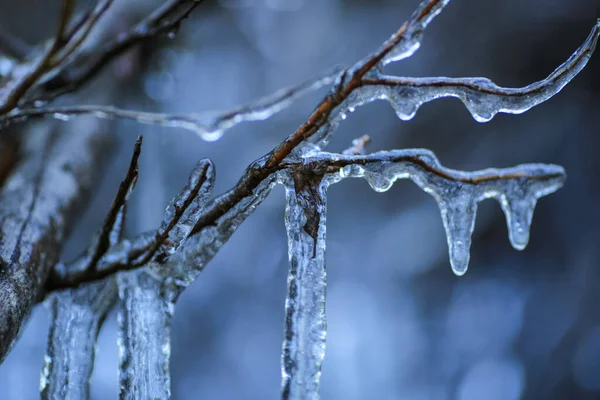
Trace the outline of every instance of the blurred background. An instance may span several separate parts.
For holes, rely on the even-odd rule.
[[[385,194],[374,193],[364,180],[347,180],[329,190],[327,262],[328,267],[327,346],[322,378],[322,399],[600,399],[600,212],[599,159],[600,54],[596,54],[583,72],[556,97],[520,116],[501,114],[485,125],[474,121],[458,100],[443,100],[425,105],[411,122],[401,122],[386,102],[371,103],[349,116],[336,135],[329,149],[340,152],[356,137],[367,134],[373,138],[368,150],[416,147],[432,149],[446,167],[469,170],[531,162],[559,163],[569,175],[564,189],[538,202],[529,247],[520,253],[510,248],[504,216],[495,200],[480,204],[468,274],[460,278],[451,273],[443,227],[435,201],[409,181],[399,181]],[[365,0],[217,0],[203,3],[173,39],[162,38],[130,53],[142,72],[113,101],[122,107],[180,113],[227,109],[310,78],[334,64],[349,65],[374,50],[411,15],[419,1]],[[283,222],[284,192],[280,187],[242,226],[178,302],[172,332],[172,390],[174,399],[278,399],[287,271],[287,245]],[[584,41],[600,13],[598,0],[543,0],[491,2],[454,0],[427,30],[421,50],[410,59],[388,68],[388,72],[408,76],[485,76],[504,86],[522,86],[544,78]],[[65,261],[79,255],[101,223],[128,163],[133,143],[139,133],[145,136],[138,186],[131,203],[127,235],[158,227],[165,206],[186,181],[188,172],[199,158],[210,157],[218,170],[215,194],[231,188],[249,163],[270,150],[305,120],[326,90],[322,90],[299,101],[269,121],[238,125],[218,142],[207,143],[186,131],[119,122],[112,125],[120,144],[94,199],[64,250]],[[37,399],[49,320],[46,307],[37,306],[19,342],[0,368],[2,399]],[[0,26],[33,45],[53,34],[59,1],[0,0]],[[117,373],[116,316],[112,313],[100,335],[91,392],[94,399],[113,399],[118,397]],[[115,32],[140,19],[161,2],[120,0],[104,25]],[[92,85],[64,102],[87,103],[102,86]],[[94,5],[81,1],[82,9]]]

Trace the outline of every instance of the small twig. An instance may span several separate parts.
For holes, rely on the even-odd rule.
[[[208,175],[208,172],[211,167],[211,163],[205,163],[202,168],[199,174],[199,178],[191,190],[185,192],[185,195],[180,204],[175,206],[175,211],[172,217],[168,222],[165,227],[157,230],[153,240],[149,245],[145,252],[145,254],[142,258],[131,263],[131,268],[136,268],[145,265],[154,258],[159,250],[168,240],[170,233],[181,219],[186,211],[199,194],[202,187],[213,177]]]
[[[145,19],[127,31],[119,34],[112,40],[97,48],[84,52],[62,67],[59,73],[52,77],[47,81],[40,84],[39,93],[31,99],[32,104],[34,100],[47,102],[67,93],[73,92],[94,77],[110,62],[128,50],[143,42],[154,38],[162,34],[176,31],[181,24],[203,0],[171,0],[166,2]]]
[[[76,51],[89,35],[93,28],[104,14],[110,7],[114,0],[100,0],[92,12],[87,14],[86,18],[76,24],[72,32],[67,35],[66,44],[60,54],[55,55],[50,62],[50,67],[55,67],[61,64],[75,51]]]
[[[92,115],[98,118],[111,119],[121,118],[134,120],[140,123],[187,129],[196,133],[205,140],[211,141],[220,138],[224,132],[242,122],[247,122],[264,120],[285,109],[301,96],[312,92],[332,83],[340,72],[340,68],[336,67],[317,77],[290,88],[286,88],[235,109],[221,113],[213,112],[198,113],[182,115],[126,110],[111,106],[76,106],[25,108],[16,110],[4,117],[0,117],[0,123],[7,123],[49,115],[55,118],[65,120],[75,116]]]
[[[36,65],[31,71],[20,78],[18,82],[14,83],[6,99],[0,102],[0,115],[4,114],[16,107],[19,101],[26,93],[47,71],[50,65],[52,57],[59,51],[64,44],[65,33],[74,8],[75,0],[63,0],[60,15],[57,31],[53,43],[39,60]]]
[[[130,163],[126,175],[122,181],[117,192],[110,209],[105,219],[87,269],[91,270],[95,270],[99,261],[111,246],[111,235],[117,222],[118,217],[123,212],[130,194],[134,188],[138,178],[139,171],[138,164],[138,160],[141,153],[142,143],[142,136],[139,136],[135,144],[134,149]]]
[[[170,246],[169,235],[181,221],[192,204],[199,199],[203,202],[210,191],[214,182],[214,168],[211,162],[207,160],[201,160],[189,180],[194,184],[185,187],[172,203],[173,209],[167,208],[167,218],[160,229],[149,233],[143,234],[131,241],[124,241],[114,244],[104,252],[96,264],[95,268],[88,267],[73,269],[65,268],[53,271],[46,284],[46,292],[76,287],[82,284],[99,280],[118,272],[136,269],[145,266],[151,261],[165,262],[161,259],[163,246]]]

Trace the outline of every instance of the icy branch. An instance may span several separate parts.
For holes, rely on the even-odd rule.
[[[407,121],[413,118],[421,105],[434,100],[447,97],[455,97],[460,99],[476,121],[485,122],[490,120],[498,113],[520,114],[547,100],[556,94],[576,76],[586,65],[595,49],[600,33],[600,19],[583,44],[561,65],[546,78],[540,81],[521,88],[505,88],[497,85],[487,78],[458,78],[436,77],[421,78],[388,76],[375,69],[361,79],[357,86],[333,112],[328,121],[310,140],[321,148],[325,147],[342,121],[359,107],[377,100],[385,100],[390,103],[401,120]],[[409,54],[403,51],[396,54]],[[414,46],[406,48],[415,50]],[[413,43],[411,38],[407,43]]]
[[[498,169],[493,168],[472,172],[457,171],[443,167],[431,151],[418,149],[379,152],[364,156],[360,155],[344,155],[322,152],[309,153],[301,160],[292,159],[285,164],[293,169],[300,163],[304,168],[329,174],[325,178],[332,184],[349,177],[364,177],[372,188],[379,192],[387,191],[397,179],[411,179],[423,190],[435,198],[439,205],[448,240],[450,260],[454,272],[458,275],[464,274],[468,266],[471,240],[478,202],[488,198],[494,198],[499,202],[506,216],[510,242],[515,249],[520,250],[525,248],[529,240],[530,225],[536,203],[539,198],[552,193],[562,186],[566,177],[563,167],[554,165],[538,164],[525,164],[510,168]]]
[[[70,106],[16,109],[0,120],[0,124],[42,116],[50,116],[58,120],[67,121],[76,116],[89,115],[105,119],[114,119],[118,118],[135,120],[140,123],[190,130],[200,136],[203,140],[210,141],[218,140],[228,130],[240,123],[247,122],[265,120],[285,109],[302,96],[331,84],[340,73],[341,68],[335,68],[316,78],[302,83],[297,86],[280,90],[273,94],[260,99],[253,103],[225,112],[212,112],[181,115],[125,110],[110,106]]]
[[[120,302],[118,315],[119,327],[118,337],[120,364],[119,373],[121,399],[137,399],[142,398],[165,399],[170,397],[170,379],[169,368],[170,346],[170,323],[174,307],[174,303],[179,293],[176,286],[172,285],[173,279],[168,263],[162,263],[156,260],[165,260],[177,250],[188,235],[198,215],[202,210],[214,183],[214,167],[209,160],[201,160],[192,171],[187,184],[168,206],[161,226],[154,235],[154,239],[151,246],[139,264],[149,266],[141,270],[119,274],[118,281]]]
[[[118,310],[118,319],[119,375],[120,399],[166,399],[170,397],[170,377],[169,368],[170,346],[170,323],[173,310],[173,303],[169,299],[162,280],[145,269],[121,274],[118,279],[120,303]],[[160,266],[150,263],[149,268],[154,270]]]
[[[290,173],[280,173],[281,180],[286,190],[285,224],[288,237],[288,250],[290,265],[287,283],[288,289],[285,305],[284,339],[282,353],[282,399],[319,399],[321,368],[325,353],[326,325],[325,304],[326,290],[325,250],[326,184],[322,181],[323,176],[315,175],[312,170],[299,168]]]
[[[51,312],[51,322],[48,341],[48,348],[45,356],[40,387],[42,399],[88,399],[90,394],[89,385],[94,363],[95,347],[98,333],[105,318],[115,301],[117,292],[114,278],[107,281],[96,283],[76,289],[70,289],[52,294],[47,300],[47,305]]]
[[[81,206],[101,171],[101,166],[109,150],[110,138],[100,126],[89,126],[84,130],[79,129],[76,135],[69,131],[53,132],[46,130],[34,130],[23,137],[21,148],[22,159],[4,183],[0,196],[0,207],[3,216],[0,226],[0,311],[0,360],[5,356],[18,333],[23,321],[40,297],[50,270],[57,261],[61,246],[67,235]]]

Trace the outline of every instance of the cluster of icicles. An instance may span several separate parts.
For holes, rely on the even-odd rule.
[[[203,211],[212,188],[212,179],[207,179],[196,200],[170,234],[169,246],[159,249],[167,261],[151,261],[145,269],[119,273],[118,277],[53,294],[48,300],[53,318],[41,387],[43,398],[88,398],[96,338],[102,321],[114,303],[118,302],[118,330],[120,395],[122,399],[170,398],[169,358],[170,354],[170,322],[178,296],[193,280],[238,227],[268,195],[275,184],[283,184],[286,190],[285,226],[287,231],[290,264],[282,361],[282,395],[284,399],[318,399],[321,367],[325,353],[326,322],[325,309],[326,280],[325,265],[326,194],[328,186],[347,178],[365,178],[375,191],[387,191],[397,179],[410,179],[437,201],[447,236],[450,260],[454,272],[461,276],[467,270],[471,240],[478,202],[492,197],[498,201],[506,217],[510,242],[515,249],[522,250],[527,244],[536,200],[561,188],[565,178],[564,169],[555,165],[530,164],[504,169],[489,169],[468,173],[443,168],[433,154],[426,150],[401,150],[362,155],[332,154],[322,150],[346,114],[364,104],[381,99],[389,101],[402,120],[413,118],[420,105],[441,97],[458,97],[478,122],[489,121],[497,112],[521,113],[553,96],[583,68],[595,46],[600,28],[598,23],[583,45],[545,80],[520,89],[504,89],[484,78],[400,78],[383,75],[381,71],[386,64],[409,57],[419,48],[424,29],[450,0],[423,2],[412,18],[421,18],[405,32],[404,37],[380,62],[365,79],[365,83],[333,111],[329,121],[311,138],[309,143],[286,160],[287,167],[265,180],[247,197],[210,227],[193,236],[187,236]],[[144,122],[191,129],[207,140],[216,140],[228,129],[240,122],[267,118],[286,107],[301,94],[341,80],[343,75],[336,71],[247,107],[208,120],[203,117],[138,113],[103,107],[56,108],[38,112],[64,119],[87,112],[105,118],[124,117]],[[198,180],[200,170],[213,175],[212,163],[202,160],[192,174],[188,185],[166,210],[165,221],[170,221],[174,207]],[[334,166],[307,190],[307,180],[297,180],[311,165]],[[120,241],[102,260],[118,258],[138,241],[148,241],[154,232],[131,241]],[[78,261],[62,268],[77,268]],[[25,110],[17,110],[15,115],[27,115]]]

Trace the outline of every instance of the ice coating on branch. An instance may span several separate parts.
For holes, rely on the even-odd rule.
[[[186,226],[179,231],[182,235],[172,236],[181,243],[179,247],[175,247],[163,263],[153,262],[146,269],[118,274],[120,304],[118,316],[119,326],[118,341],[119,347],[120,367],[119,378],[121,399],[135,399],[142,398],[165,399],[170,397],[169,359],[170,355],[170,325],[177,298],[188,285],[193,282],[205,266],[239,226],[269,194],[274,182],[274,178],[268,178],[255,191],[252,196],[246,198],[235,208],[220,218],[216,226],[212,226],[191,237],[186,237],[191,227],[187,221],[178,221]],[[198,215],[202,211],[206,196],[195,194],[190,188],[198,187],[197,191],[205,190],[207,196],[212,187],[212,172],[202,171],[201,162],[190,178],[190,182],[167,210],[176,210],[175,204],[180,204],[178,199],[205,197],[197,205],[188,207],[190,222],[195,222]],[[175,216],[166,212],[165,221],[176,220]],[[197,179],[203,175],[205,179],[203,184]]]
[[[401,120],[407,121],[413,118],[421,105],[441,98],[454,97],[460,99],[477,122],[488,122],[498,113],[520,114],[554,96],[578,74],[586,65],[595,49],[600,32],[600,19],[585,41],[569,58],[546,78],[542,80],[521,88],[508,88],[500,87],[487,78],[453,78],[441,77],[413,78],[388,76],[374,70],[362,79],[362,86],[354,90],[333,112],[327,123],[309,140],[320,148],[324,148],[342,121],[346,119],[347,115],[362,105],[379,100],[387,100]]]
[[[165,289],[162,281],[143,269],[142,270],[118,274],[118,281],[120,302],[118,310],[119,383],[121,399],[168,399],[170,395],[170,378],[169,369],[170,347],[170,324],[174,307],[169,291]]]
[[[41,399],[88,399],[90,393],[89,382],[93,368],[96,342],[100,327],[116,298],[116,287],[114,279],[110,280],[85,286],[77,289],[70,289],[50,295],[45,304],[49,307],[51,314],[51,323],[49,332],[47,352],[44,358],[44,365],[40,383]]]
[[[200,232],[184,240],[179,249],[169,258],[168,265],[170,273],[170,283],[180,291],[184,289],[195,280],[198,275],[237,229],[269,195],[275,183],[275,177],[271,176],[263,181],[251,194],[243,199],[233,208],[219,218],[215,226],[206,227]]]
[[[229,111],[197,113],[182,115],[126,110],[110,106],[100,106],[92,105],[21,109],[16,108],[4,117],[0,117],[0,124],[30,117],[47,115],[61,121],[69,121],[76,116],[89,115],[103,119],[130,119],[141,123],[188,130],[195,133],[203,140],[211,142],[220,139],[226,131],[243,122],[249,122],[265,120],[285,109],[297,99],[332,83],[340,73],[341,67],[333,67],[315,78],[304,82],[296,86],[282,89],[255,102]]]
[[[450,261],[454,272],[458,275],[463,275],[468,268],[471,240],[477,209],[477,203],[485,199],[494,198],[500,203],[506,217],[511,245],[518,250],[524,249],[529,241],[530,227],[535,206],[538,199],[559,189],[563,184],[566,176],[563,168],[555,165],[537,164],[525,164],[510,168],[498,169],[491,168],[473,172],[462,172],[443,167],[431,151],[419,149],[409,149],[374,153],[366,156],[344,155],[322,152],[305,157],[302,162],[314,168],[320,165],[339,168],[338,172],[327,175],[326,179],[332,184],[349,177],[364,177],[373,189],[380,192],[388,190],[397,179],[411,179],[423,190],[435,198],[439,206],[447,237]]]
[[[282,399],[319,399],[321,368],[325,353],[326,327],[325,303],[326,297],[325,238],[326,198],[325,192],[327,184],[318,177],[314,179],[305,179],[307,175],[298,175],[293,179],[286,173],[281,173],[280,178],[286,189],[285,225],[288,237],[288,251],[290,266],[287,283],[288,289],[285,306],[284,342],[282,348]]]
[[[411,57],[419,48],[421,44],[423,33],[426,28],[429,24],[443,9],[451,0],[429,0],[421,3],[418,8],[413,14],[407,26],[406,31],[400,38],[400,39],[384,57],[381,62],[384,65],[402,60]],[[396,33],[383,45],[385,46],[397,39]]]
[[[158,234],[161,235],[167,231],[169,243],[162,246],[167,255],[173,254],[183,241],[190,233],[204,207],[213,187],[215,178],[215,171],[213,163],[207,159],[203,159],[198,162],[191,172],[187,183],[181,191],[169,204],[166,209]]]

